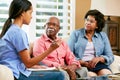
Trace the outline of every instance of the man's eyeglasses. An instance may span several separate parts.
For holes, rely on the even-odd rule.
[[[61,26],[55,23],[54,23],[49,22],[45,24],[48,26],[52,26],[51,25],[56,27],[60,27]]]

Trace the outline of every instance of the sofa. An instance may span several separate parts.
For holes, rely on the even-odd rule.
[[[111,63],[110,67],[113,73],[120,73],[120,56],[116,55],[114,55],[114,60],[112,64]]]
[[[7,67],[3,65],[0,65],[0,80],[14,80],[13,74],[11,70]]]

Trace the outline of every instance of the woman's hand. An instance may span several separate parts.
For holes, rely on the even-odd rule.
[[[88,67],[88,62],[87,61],[79,60],[80,64],[81,65],[85,67]]]
[[[95,67],[98,62],[100,62],[100,58],[98,57],[93,58],[91,61],[88,62],[89,68],[95,68]]]

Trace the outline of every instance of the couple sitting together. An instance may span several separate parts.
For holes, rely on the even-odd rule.
[[[57,33],[59,32],[60,28],[60,24],[59,19],[55,17],[51,17],[47,22],[45,26],[46,34],[43,34],[40,38],[35,41],[33,51],[33,55],[36,56],[40,55],[41,54],[46,50],[47,50],[52,43],[56,43],[60,45],[59,47],[42,60],[40,64],[43,64],[50,67],[60,67],[67,72],[69,76],[65,77],[68,79],[70,75],[70,79],[74,79],[79,76],[83,77],[92,76],[98,76],[106,74],[112,74],[111,69],[110,71],[109,65],[113,62],[114,58],[112,52],[109,41],[106,34],[103,32],[101,32],[105,23],[104,16],[104,15],[97,10],[89,10],[87,14],[85,16],[85,28],[83,28],[79,30],[73,31],[73,33],[71,35],[69,41],[68,39],[68,44],[62,40],[60,39],[62,38],[57,37]],[[70,50],[69,48],[70,46]],[[87,71],[88,69],[88,73]]]
[[[27,34],[21,29],[23,24],[29,24],[32,17],[33,8],[31,2],[28,0],[13,0],[10,5],[9,12],[9,16],[4,25],[0,36],[0,42],[1,40],[0,47],[0,58],[0,64],[5,65],[11,69],[16,80],[68,80],[75,80],[77,76],[78,77],[94,76],[98,76],[106,74],[110,74],[112,73],[109,67],[109,66],[113,61],[114,59],[110,45],[107,35],[103,32],[101,32],[105,24],[104,15],[97,10],[89,10],[85,16],[85,27],[81,29],[77,30],[76,30],[72,33],[68,42],[68,44],[61,39],[57,35],[60,29],[60,22],[58,18],[54,17],[50,17],[45,25],[46,30],[46,34],[44,34],[34,42],[33,51],[33,57],[30,56],[29,44],[27,36]],[[31,71],[26,68],[32,68],[30,67],[37,68],[56,67],[60,68],[60,71]]]

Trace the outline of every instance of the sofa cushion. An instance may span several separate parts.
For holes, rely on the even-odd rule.
[[[113,73],[120,73],[120,56],[114,55],[114,60],[112,64],[111,63],[110,67]]]
[[[14,80],[13,74],[11,70],[7,67],[3,65],[0,65],[0,80]]]

